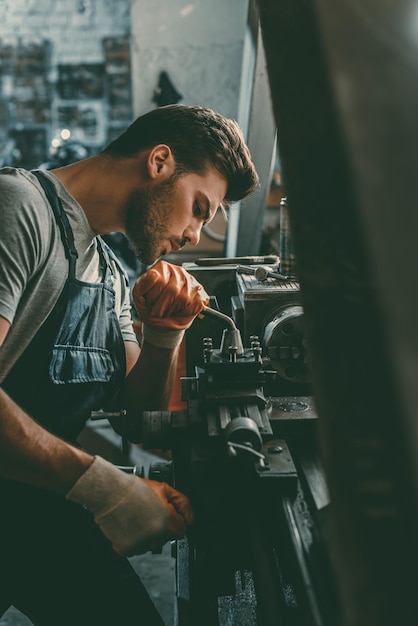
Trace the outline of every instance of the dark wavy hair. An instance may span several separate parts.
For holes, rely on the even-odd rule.
[[[117,158],[129,157],[144,149],[160,144],[167,144],[172,151],[177,165],[176,175],[191,173],[203,174],[211,164],[228,180],[228,189],[225,199],[227,203],[240,200],[254,191],[259,183],[259,178],[241,130],[236,121],[225,117],[210,109],[198,106],[175,104],[157,108],[139,117],[117,138],[106,147],[103,152]]]

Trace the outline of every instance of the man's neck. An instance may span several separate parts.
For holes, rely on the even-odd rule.
[[[91,227],[98,234],[103,234],[115,231],[123,232],[125,219],[126,188],[123,184],[123,179],[118,177],[118,165],[110,156],[101,154],[51,171],[62,183],[83,209]]]

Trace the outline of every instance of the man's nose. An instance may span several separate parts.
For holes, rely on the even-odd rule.
[[[184,237],[188,242],[189,243],[193,245],[197,245],[198,244],[200,240],[200,235],[202,226],[201,224],[198,224],[194,225],[189,225],[185,231],[184,232]]]

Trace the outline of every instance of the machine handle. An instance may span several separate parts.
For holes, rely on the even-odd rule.
[[[222,321],[226,323],[231,329],[236,331],[237,329],[236,325],[233,319],[225,314],[219,311],[206,306],[205,306],[202,311],[200,315],[212,317]]]

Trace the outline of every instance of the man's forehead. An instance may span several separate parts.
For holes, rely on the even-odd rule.
[[[212,219],[223,203],[228,189],[228,183],[226,178],[214,168],[209,171],[205,181],[206,183],[204,187],[201,191],[204,196],[210,212],[210,218]]]

